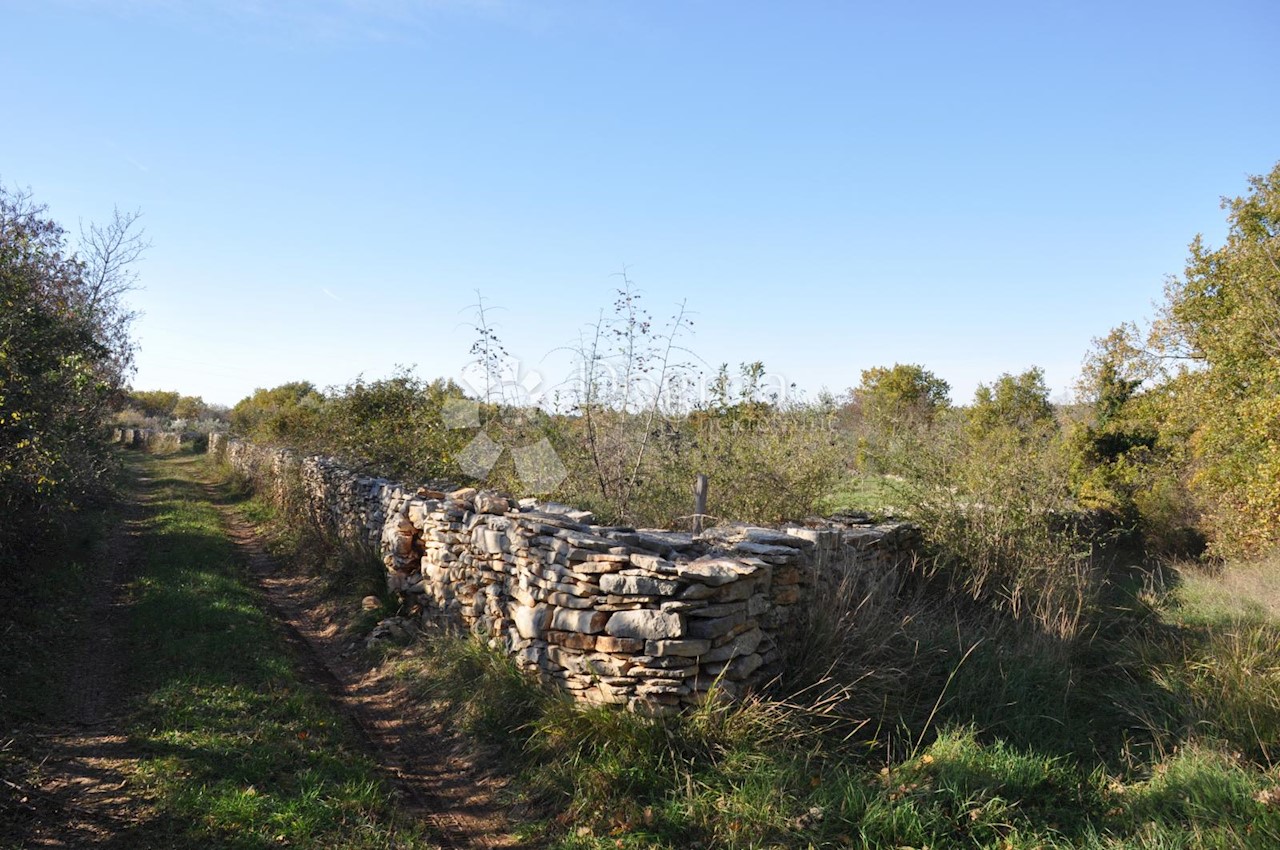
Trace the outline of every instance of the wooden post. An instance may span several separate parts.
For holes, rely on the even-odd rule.
[[[704,474],[698,474],[694,487],[695,503],[695,509],[693,521],[693,534],[702,534],[704,516],[706,512],[708,484],[708,477]]]

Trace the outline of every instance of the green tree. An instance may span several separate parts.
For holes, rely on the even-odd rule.
[[[190,422],[204,418],[207,414],[208,408],[201,397],[195,396],[181,396],[171,409],[171,416],[175,419],[184,420]]]
[[[122,355],[130,346],[119,324],[112,324],[114,332],[103,331],[107,314],[123,310],[109,289],[94,299],[91,281],[86,275],[93,266],[68,250],[64,231],[26,194],[0,189],[0,517],[0,557],[21,539],[32,539],[43,523],[54,518],[97,488],[108,459],[104,423],[109,401],[120,385]]]
[[[950,385],[918,364],[894,364],[891,368],[875,367],[861,372],[861,383],[854,393],[854,397],[861,410],[864,420],[879,426],[894,426],[932,421],[936,414],[949,405]]]
[[[1249,194],[1222,202],[1228,213],[1229,231],[1224,245],[1210,249],[1199,236],[1192,243],[1184,276],[1167,281],[1163,308],[1150,336],[1151,350],[1175,365],[1172,371],[1182,390],[1178,403],[1195,411],[1196,420],[1190,443],[1194,461],[1192,484],[1207,505],[1215,548],[1222,553],[1251,553],[1280,545],[1280,162],[1269,174],[1251,178]]]
[[[243,435],[269,441],[300,443],[309,440],[314,430],[314,424],[325,398],[309,381],[297,381],[283,384],[271,389],[257,388],[253,394],[237,403],[229,414],[233,429]]]
[[[158,390],[140,391],[135,390],[129,392],[126,400],[127,405],[141,412],[148,417],[167,419],[173,414],[174,409],[181,397],[179,392]]]
[[[1049,400],[1049,391],[1044,379],[1044,371],[1038,367],[1033,367],[1017,375],[1004,373],[991,385],[979,384],[969,414],[970,428],[978,435],[989,433],[1002,428],[1014,429],[1029,434],[1054,422],[1054,412]]]

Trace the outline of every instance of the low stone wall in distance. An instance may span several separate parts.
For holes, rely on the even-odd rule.
[[[731,696],[772,679],[782,670],[787,640],[815,605],[830,604],[830,587],[842,579],[854,579],[867,594],[895,591],[902,563],[911,556],[912,534],[908,526],[842,523],[774,528],[734,526],[712,528],[697,537],[687,532],[600,526],[588,512],[532,499],[516,501],[496,492],[465,488],[446,491],[413,487],[354,472],[331,458],[306,457],[212,434],[209,449],[285,504],[292,504],[329,532],[377,552],[386,566],[388,586],[422,609],[424,619],[463,626],[515,658],[520,667],[590,703],[618,704],[647,711],[674,710],[701,702],[713,687]]]
[[[143,449],[155,452],[174,451],[185,446],[196,446],[198,451],[208,435],[197,432],[181,432],[142,428],[122,428],[114,430],[113,441],[129,448]]]

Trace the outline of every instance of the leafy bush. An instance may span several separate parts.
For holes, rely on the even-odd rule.
[[[90,252],[81,257],[70,252],[62,227],[45,217],[45,209],[31,202],[29,196],[0,188],[0,512],[6,519],[0,527],[0,558],[21,539],[32,539],[39,528],[99,488],[108,465],[105,422],[111,401],[129,367],[133,348],[125,333],[129,317],[117,297],[129,284],[120,265],[103,266],[101,258]],[[127,239],[128,220],[120,231],[91,228],[91,237]]]

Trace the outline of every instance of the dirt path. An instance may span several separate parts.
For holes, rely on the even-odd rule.
[[[23,847],[68,848],[123,846],[121,836],[151,816],[150,806],[130,786],[139,759],[122,730],[121,710],[127,690],[124,644],[128,583],[138,568],[140,540],[148,513],[148,479],[140,479],[116,511],[119,519],[93,554],[84,590],[82,617],[85,627],[82,639],[67,648],[57,712],[45,726],[30,731],[31,748],[40,760],[25,789],[32,816]]]
[[[116,521],[89,557],[78,612],[82,624],[59,657],[60,692],[55,711],[44,722],[21,730],[21,739],[0,740],[0,748],[20,746],[29,765],[18,786],[0,775],[20,811],[0,812],[0,848],[124,848],[169,846],[144,837],[147,823],[158,816],[135,780],[141,756],[126,734],[129,695],[127,636],[130,582],[141,573],[154,482],[143,475],[131,481],[123,503],[112,510]],[[322,688],[359,734],[400,795],[396,806],[430,826],[435,839],[448,848],[519,848],[497,796],[502,783],[477,769],[458,737],[431,720],[401,685],[357,652],[325,610],[312,580],[284,573],[265,551],[256,531],[219,495],[216,485],[206,480],[201,487],[220,512],[226,533],[245,557],[252,577],[263,590],[285,639],[293,645],[303,679]]]
[[[404,796],[404,805],[432,826],[434,835],[448,848],[515,848],[521,846],[511,832],[506,812],[497,799],[501,781],[482,772],[467,755],[461,740],[427,716],[402,684],[352,650],[350,639],[331,616],[327,615],[314,579],[288,573],[267,553],[256,530],[232,508],[218,502],[213,484],[204,484],[212,502],[218,505],[227,533],[248,560],[250,571],[264,592],[288,640],[297,647],[308,678],[324,687],[337,705],[359,731],[385,771]]]

